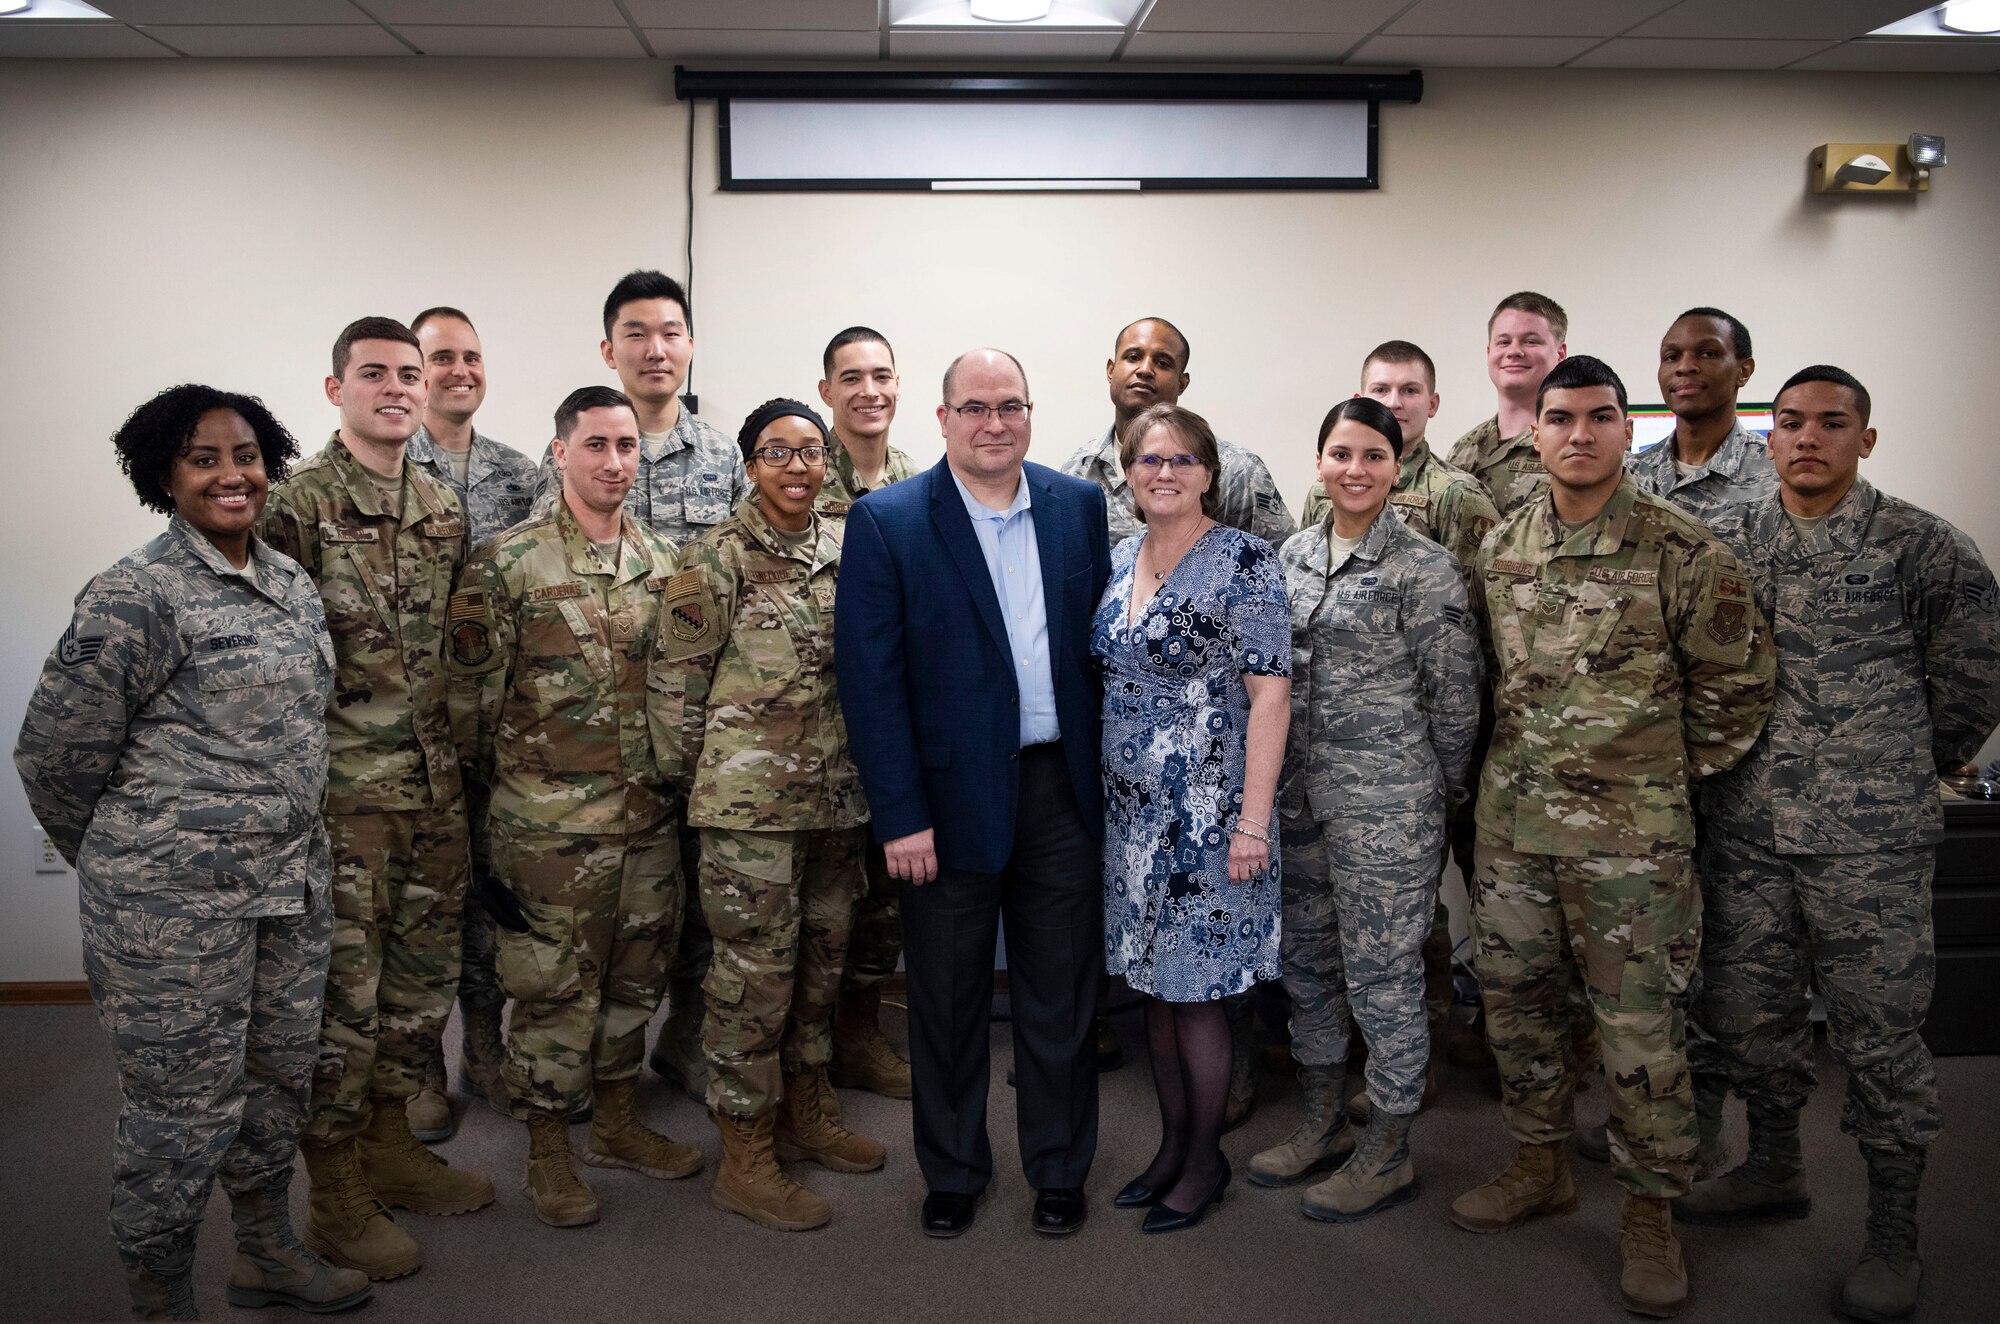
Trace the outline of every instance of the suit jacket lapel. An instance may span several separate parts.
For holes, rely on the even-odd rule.
[[[997,595],[985,557],[960,493],[946,462],[942,461],[930,472],[932,520],[1001,656],[1011,661],[1012,652]]]
[[[1067,570],[1064,554],[1065,530],[1060,511],[1060,501],[1045,474],[1024,468],[1023,481],[1031,484],[1031,507],[1044,591],[1044,606],[1048,638],[1048,651],[1052,674],[1062,656],[1062,630],[1065,614],[1061,609]]]

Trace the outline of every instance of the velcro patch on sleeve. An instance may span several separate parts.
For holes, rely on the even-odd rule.
[[[1748,582],[1743,576],[1731,573],[1724,573],[1718,576],[1715,593],[1719,599],[1743,603],[1750,601],[1750,587]]]
[[[454,593],[449,600],[447,618],[449,624],[464,620],[484,618],[486,611],[487,592],[479,589],[469,589]]]
[[[536,586],[528,590],[527,599],[531,602],[543,602],[585,597],[587,593],[586,585],[579,581],[568,581],[559,583]]]

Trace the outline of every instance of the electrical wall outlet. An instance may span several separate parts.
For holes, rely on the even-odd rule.
[[[36,825],[32,831],[32,843],[34,851],[34,873],[39,874],[60,874],[68,872],[68,866],[42,826]]]

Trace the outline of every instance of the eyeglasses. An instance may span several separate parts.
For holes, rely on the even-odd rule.
[[[1008,424],[1016,423],[1025,417],[1033,407],[1030,403],[1017,400],[1009,400],[993,406],[980,402],[973,402],[958,406],[946,406],[951,411],[974,423],[982,423],[989,417],[996,417],[1002,422]]]
[[[767,445],[754,450],[755,455],[774,467],[786,467],[795,455],[809,468],[821,467],[826,463],[827,448],[817,445],[794,447],[775,445]]]
[[[1150,472],[1156,472],[1163,466],[1170,466],[1177,471],[1184,471],[1204,463],[1201,459],[1190,453],[1181,453],[1169,456],[1150,454],[1136,456],[1133,461],[1134,466]]]

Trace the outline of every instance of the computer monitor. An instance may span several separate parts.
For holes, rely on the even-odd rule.
[[[1671,438],[1675,427],[1675,416],[1665,404],[1633,403],[1627,411],[1633,425],[1631,453],[1646,450]],[[1774,426],[1774,403],[1738,402],[1738,419],[1747,430],[1767,439]]]

